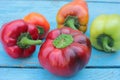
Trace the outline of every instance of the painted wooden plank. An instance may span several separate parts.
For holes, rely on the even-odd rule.
[[[20,19],[27,14],[31,12],[38,12],[42,14],[47,18],[51,25],[51,30],[56,28],[56,23],[55,16],[60,7],[69,2],[60,1],[56,2],[52,1],[24,1],[20,0],[22,1],[1,1],[0,4],[0,27],[5,23],[15,19]],[[117,52],[113,54],[107,54],[103,52],[97,51],[97,50],[93,48],[91,58],[89,63],[88,66],[120,66],[119,62],[120,60],[120,52]],[[39,66],[37,55],[38,55],[39,47],[37,49],[33,55],[29,58],[23,59],[12,59],[7,55],[3,49],[3,48],[0,42],[0,54],[1,52],[0,59],[0,66],[23,66],[21,67],[28,66]],[[99,15],[102,14],[114,14],[112,13],[120,14],[120,4],[112,3],[94,3],[88,2],[89,11],[90,15],[89,26],[90,29],[90,25],[94,18]],[[89,38],[89,29],[88,29],[86,33],[86,34]],[[8,5],[5,5],[6,4]]]
[[[120,2],[119,0],[87,0],[85,1],[90,1],[101,2]]]
[[[120,2],[119,0],[85,0],[88,2]],[[43,1],[74,1],[72,0],[40,0]],[[16,0],[19,1],[29,1],[27,0]],[[28,0],[31,1],[40,1],[38,0]],[[12,1],[17,1],[15,0],[11,0]],[[4,0],[7,1],[10,1],[8,0]],[[1,0],[1,1],[5,1],[3,0]]]
[[[79,72],[73,76],[69,77],[60,77],[53,75],[45,70],[43,69],[21,69],[17,68],[19,69],[15,69],[7,68],[9,69],[4,68],[2,69],[0,69],[0,80],[119,80],[120,78],[120,69],[85,69]]]

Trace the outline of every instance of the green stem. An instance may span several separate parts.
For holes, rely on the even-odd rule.
[[[113,40],[110,36],[103,34],[99,36],[98,39],[98,45],[100,45],[102,49],[106,52],[113,52],[114,51],[113,46],[114,41]]]
[[[41,26],[37,26],[38,32],[40,34],[44,34],[44,30]]]
[[[26,38],[28,37],[23,37],[20,42],[21,44],[28,45],[39,45],[43,42],[40,40],[33,40]]]
[[[31,46],[32,45],[39,45],[43,42],[40,40],[34,40],[32,39],[30,34],[28,33],[20,33],[22,34],[18,37],[17,44],[19,47],[25,49],[23,48],[27,48]]]
[[[104,37],[103,40],[103,49],[107,52],[113,52],[113,51],[112,47],[109,46],[108,43],[109,45],[109,40],[111,40],[107,37]]]
[[[56,38],[53,42],[53,45],[57,48],[64,48],[68,46],[73,42],[73,39],[72,35],[66,34],[62,34]]]
[[[74,22],[75,24],[74,19],[70,19],[66,22],[67,26],[68,26],[73,29],[77,29],[74,24]]]
[[[65,21],[64,24],[64,26],[66,26],[76,30],[78,28],[76,27],[80,27],[79,26],[78,18],[74,16],[68,16]]]

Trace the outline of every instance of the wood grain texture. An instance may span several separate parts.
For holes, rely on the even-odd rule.
[[[5,69],[7,68],[2,68],[4,69],[0,69],[0,73],[3,73],[1,74],[0,75],[0,80],[119,80],[120,78],[120,70],[118,69],[84,69],[76,74],[76,75],[69,77],[65,77],[67,78],[63,77],[60,77],[53,75],[45,70],[43,69],[18,69],[20,68],[16,69],[18,68],[13,69],[9,68]]]
[[[16,19],[20,19],[24,17],[26,15],[31,12],[38,12],[44,15],[50,23],[51,25],[51,30],[56,28],[56,20],[55,16],[60,7],[69,2],[60,1],[56,2],[52,1],[26,1],[20,0],[22,1],[1,1],[0,4],[0,19],[1,17],[0,23],[0,27],[5,23]],[[88,29],[86,33],[86,34],[89,38],[89,31],[91,23],[95,17],[96,17],[101,14],[112,14],[117,13],[115,14],[120,14],[120,4],[112,3],[94,3],[88,2],[89,11],[90,17],[89,22]],[[120,63],[120,52],[118,52],[111,54],[107,54],[103,52],[97,50],[93,48],[92,51],[92,53],[90,61],[88,64],[88,66],[120,66],[119,61]],[[39,66],[37,67],[41,66],[39,65],[37,56],[38,56],[39,47],[37,47],[37,49],[33,55],[29,58],[23,59],[11,59],[5,52],[3,48],[1,42],[0,44],[0,54],[1,52],[0,61],[0,66],[19,66],[23,67],[28,66]],[[6,4],[8,5],[5,5]]]

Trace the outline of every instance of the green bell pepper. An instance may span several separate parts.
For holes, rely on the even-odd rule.
[[[114,14],[110,15],[101,15],[96,18],[93,22],[90,29],[90,39],[93,46],[94,47],[99,50],[102,50],[106,52],[113,52],[119,50],[120,50],[120,15]]]

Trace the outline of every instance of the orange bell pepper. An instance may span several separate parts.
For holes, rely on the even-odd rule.
[[[44,16],[38,13],[33,12],[24,17],[24,21],[35,25],[38,29],[39,35],[39,39],[41,39],[45,38],[45,37],[48,32],[50,28],[50,25]]]
[[[65,5],[59,10],[56,18],[58,26],[58,28],[61,28],[65,26],[70,27],[74,29],[78,29],[79,31],[86,32],[87,28],[88,21],[89,19],[88,8],[87,3],[83,0],[75,0]]]

